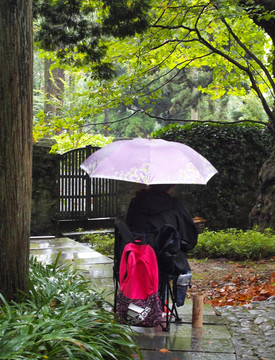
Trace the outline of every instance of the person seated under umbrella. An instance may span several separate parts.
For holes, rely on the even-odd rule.
[[[126,222],[132,233],[138,237],[141,237],[156,250],[157,246],[156,241],[159,231],[166,225],[170,225],[176,230],[179,235],[180,241],[180,251],[186,253],[194,248],[197,244],[198,234],[197,228],[187,208],[175,197],[171,196],[171,192],[176,185],[172,184],[161,184],[157,185],[151,185],[147,188],[137,192],[135,197],[130,202],[126,217]],[[190,270],[187,260],[187,264],[182,264],[181,274]]]

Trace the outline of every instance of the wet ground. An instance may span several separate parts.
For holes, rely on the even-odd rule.
[[[203,324],[202,328],[192,328],[192,303],[188,300],[186,304],[178,309],[182,321],[178,323],[172,322],[170,332],[164,332],[160,326],[153,328],[141,328],[135,327],[136,333],[136,342],[140,347],[145,360],[226,360],[236,360],[237,358],[231,335],[228,329],[226,317],[221,316],[217,316],[213,308],[208,305],[204,305],[204,311]],[[113,303],[113,261],[107,257],[102,255],[91,249],[87,246],[79,243],[69,238],[54,238],[48,237],[41,238],[31,238],[30,251],[31,255],[36,256],[38,260],[43,262],[48,263],[54,260],[59,252],[61,252],[60,262],[72,264],[84,274],[89,279],[97,285],[97,289],[105,291],[107,300]]]

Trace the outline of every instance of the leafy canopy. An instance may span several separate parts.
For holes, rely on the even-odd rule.
[[[151,1],[150,22],[151,26],[146,32],[120,41],[109,41],[107,55],[118,64],[125,63],[133,70],[131,74],[127,73],[127,81],[132,84],[139,99],[148,97],[154,90],[157,94],[160,85],[154,87],[161,76],[164,85],[168,77],[163,75],[169,73],[176,77],[180,70],[187,67],[210,67],[213,71],[213,81],[206,87],[200,86],[199,89],[210,94],[214,97],[221,97],[224,93],[241,96],[247,93],[246,83],[249,82],[251,88],[260,99],[265,110],[269,117],[274,116],[265,98],[268,93],[274,98],[275,86],[272,76],[272,60],[274,56],[274,46],[269,36],[251,19],[250,12],[232,0],[207,1],[197,0],[166,1],[168,2]],[[149,76],[146,86],[140,86],[140,79]],[[126,76],[122,75],[115,82],[126,82]],[[273,13],[262,12],[263,17],[274,17]]]
[[[273,33],[268,26],[275,23],[275,6],[268,7],[269,2],[264,0],[216,0],[212,1],[202,0],[173,0],[160,2],[156,0],[147,1],[143,0],[120,1],[110,0],[95,1],[73,0],[68,1],[62,0],[49,1],[35,0],[37,24],[37,40],[40,47],[57,52],[60,63],[81,66],[84,71],[90,71],[91,79],[88,85],[91,91],[89,95],[96,113],[101,113],[103,109],[116,107],[123,102],[127,107],[134,103],[136,111],[151,112],[146,105],[161,96],[160,89],[181,74],[182,69],[189,67],[198,69],[209,68],[214,72],[212,82],[199,86],[199,91],[210,94],[214,98],[219,98],[225,94],[240,96],[245,96],[251,89],[259,99],[269,119],[274,120],[272,106],[266,99],[275,99],[275,86],[273,78],[274,42]],[[95,78],[105,80],[98,83]]]

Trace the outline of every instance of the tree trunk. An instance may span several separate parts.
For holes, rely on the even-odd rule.
[[[274,99],[272,113],[269,117],[268,127],[272,134],[272,140],[269,158],[267,160],[263,165],[259,174],[259,194],[257,198],[256,203],[251,212],[249,217],[250,219],[251,226],[259,226],[261,230],[268,228],[275,230],[275,97]],[[255,12],[255,15],[250,15],[256,25],[260,26],[270,37],[273,43],[272,70],[273,80],[275,77],[275,20],[273,17],[267,18],[262,16],[258,17],[259,14],[260,16],[263,9],[259,8],[259,13]],[[254,0],[255,5],[260,5],[267,13],[275,10],[275,3],[271,0]],[[241,0],[241,3],[252,5],[246,0]]]
[[[191,120],[194,121],[198,121],[199,119],[199,115],[198,108],[192,107],[191,107]]]
[[[251,227],[258,226],[262,231],[267,228],[275,229],[275,103],[272,112],[274,117],[269,119],[269,129],[273,135],[270,146],[270,154],[269,158],[265,161],[260,171],[259,176],[259,194],[256,200],[256,203],[251,212],[249,216],[250,223]],[[273,73],[275,76],[275,64],[274,62]],[[274,51],[274,59],[275,57],[275,49]]]
[[[0,131],[0,162],[1,166],[0,179],[0,214],[1,218],[0,227],[0,291],[7,300],[14,299],[18,290],[28,291],[29,243],[31,208],[32,155],[32,148],[33,144],[32,135],[32,85],[33,81],[32,40],[32,0],[0,0],[0,32],[1,36],[0,49],[0,120],[1,124]]]
[[[257,199],[256,203],[252,210],[250,214],[250,221],[252,226],[258,225],[261,231],[267,228],[275,229],[275,145],[269,158],[263,165],[260,172],[259,177],[260,188],[259,195]]]
[[[44,59],[44,83],[45,99],[44,110],[46,117],[46,121],[50,119],[52,115],[53,116],[57,116],[61,114],[64,92],[64,86],[65,74],[63,69],[57,68],[50,70],[50,67],[54,62],[48,59]]]
[[[55,109],[51,96],[54,92],[53,88],[54,86],[53,82],[52,82],[50,74],[50,70],[51,60],[45,58],[44,61],[44,87],[45,101],[44,106],[45,118],[46,122],[50,117],[55,115]]]
[[[110,135],[109,132],[108,127],[109,129],[109,110],[110,109],[106,108],[104,110],[104,131],[103,129],[104,136],[108,137]]]

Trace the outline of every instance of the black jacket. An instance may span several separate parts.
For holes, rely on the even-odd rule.
[[[152,234],[152,239],[164,225],[168,224],[173,226],[179,233],[181,240],[181,250],[186,252],[194,248],[197,244],[198,232],[191,216],[185,206],[176,199],[165,192],[159,192],[151,190],[141,190],[130,202],[126,219],[126,223],[132,232],[140,234],[144,233],[148,234]]]

